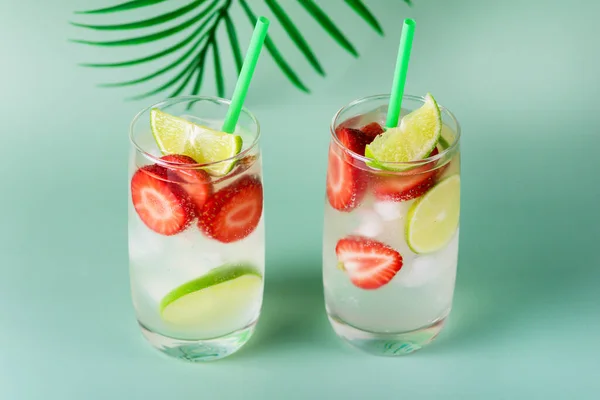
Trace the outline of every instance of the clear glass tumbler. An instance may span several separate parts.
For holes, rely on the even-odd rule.
[[[194,135],[202,134],[202,127],[220,130],[230,102],[221,98],[193,96],[173,98],[148,107],[135,116],[130,129],[131,148],[129,170],[128,230],[130,279],[134,308],[143,335],[156,348],[171,356],[192,361],[214,360],[227,356],[241,348],[251,337],[260,314],[263,294],[264,262],[264,226],[262,172],[259,145],[259,123],[247,109],[242,111],[235,133],[243,139],[241,151],[237,155],[211,163],[199,164],[193,159],[180,154],[166,154],[158,148],[151,121],[152,110],[156,109],[195,124],[195,129],[186,133],[186,140],[176,139],[182,143],[182,149],[200,143]],[[181,134],[163,129],[158,135]]]
[[[377,95],[356,100],[339,110],[332,120],[327,177],[327,198],[325,204],[323,254],[323,276],[327,315],[336,334],[357,348],[378,355],[394,356],[410,353],[431,342],[441,330],[451,310],[458,257],[460,190],[459,124],[450,111],[440,106],[442,117],[442,136],[437,146],[426,159],[414,162],[386,164],[386,169],[378,169],[374,160],[366,157],[356,150],[356,129],[374,138],[385,124],[389,95]],[[422,106],[425,98],[406,95],[403,99],[401,117]]]

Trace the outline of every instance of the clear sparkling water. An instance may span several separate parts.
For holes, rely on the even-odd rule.
[[[323,253],[323,276],[327,311],[332,318],[364,331],[384,334],[408,332],[427,327],[446,317],[451,307],[455,282],[458,253],[458,230],[445,247],[434,253],[426,254],[417,254],[410,249],[405,238],[405,227],[408,211],[415,200],[399,202],[387,201],[377,201],[369,189],[360,206],[350,212],[341,212],[333,209],[326,199],[325,203]],[[361,235],[380,241],[396,249],[403,258],[403,266],[389,283],[375,290],[366,290],[356,287],[345,272],[338,269],[335,248],[338,240],[349,235]],[[362,126],[374,121],[384,123],[384,107],[365,114],[359,118],[357,125]],[[453,132],[445,125],[442,133],[447,137],[453,137]],[[457,169],[449,170],[444,175],[458,173]]]
[[[164,236],[154,232],[145,225],[136,212],[131,201],[131,193],[129,190],[128,206],[130,281],[134,306],[138,320],[143,327],[151,333],[182,340],[200,340],[217,338],[245,328],[256,321],[260,312],[262,301],[262,288],[244,303],[245,309],[233,314],[221,324],[210,324],[204,329],[174,326],[164,321],[160,314],[160,303],[167,294],[183,284],[205,275],[215,268],[231,263],[252,265],[264,278],[264,212],[255,230],[246,238],[230,243],[223,243],[205,236],[197,226],[197,218],[184,232],[171,236]],[[214,193],[246,175],[262,176],[261,157],[257,155],[250,167],[243,172],[231,177],[226,177],[214,182]],[[161,155],[151,135],[141,135],[137,143],[157,157]],[[222,121],[206,120],[186,116],[184,117],[217,130]],[[129,180],[139,166],[141,157],[136,158],[134,154],[131,160]],[[251,144],[252,136],[244,131],[240,131],[243,135],[245,149]]]

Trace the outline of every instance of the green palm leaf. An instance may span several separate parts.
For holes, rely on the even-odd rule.
[[[123,82],[103,84],[98,86],[105,87],[119,87],[132,85],[144,82],[150,80],[163,74],[171,70],[176,67],[182,63],[191,56],[196,48],[205,37],[201,37],[198,41],[196,41],[192,47],[180,57],[173,62],[153,73],[138,79]]]
[[[173,46],[164,50],[145,57],[127,61],[110,63],[82,63],[78,65],[88,67],[120,67],[131,66],[140,64],[158,59],[170,54],[182,48],[189,43],[201,33],[206,26],[202,25],[191,34],[180,42]]]
[[[219,51],[217,41],[214,37],[212,44],[212,48],[214,63],[215,78],[216,84],[217,94],[220,98],[225,96],[224,80],[223,77],[221,64]]]
[[[103,84],[98,86],[105,87],[119,87],[132,85],[150,80],[167,72],[178,66],[190,57],[202,42],[206,39],[206,35],[208,32],[203,33],[205,34],[200,35],[200,38],[181,56],[176,60],[155,72],[138,79],[123,82]],[[207,22],[211,20],[217,14],[213,13],[207,20]],[[201,28],[205,28],[205,26],[201,26]]]
[[[360,16],[375,30],[381,35],[383,35],[383,31],[380,25],[377,20],[374,16],[365,5],[362,0],[345,0],[346,3]],[[404,1],[410,2],[410,0],[406,0]]]
[[[243,62],[243,58],[239,43],[234,25],[228,13],[225,13],[224,19],[226,26],[227,33],[229,38],[238,74],[241,72]]]
[[[265,0],[267,4],[289,36],[294,42],[298,48],[304,55],[309,62],[318,73],[324,77],[325,73],[313,52],[308,44],[296,26],[276,0]]]
[[[74,42],[91,45],[102,46],[121,46],[142,44],[151,42],[165,38],[175,34],[191,26],[202,19],[207,14],[218,4],[218,0],[214,0],[211,5],[194,17],[176,26],[157,33],[128,39],[113,41],[102,42],[79,40],[73,40]]]
[[[271,55],[278,66],[287,77],[296,87],[305,92],[310,93],[309,89],[304,85],[297,75],[285,60],[273,42],[269,35],[267,35],[264,44],[266,48]],[[257,19],[245,0],[240,0],[241,5],[253,26],[256,24]]]
[[[195,9],[207,0],[196,0],[185,6],[157,17],[131,23],[114,25],[91,25],[75,23],[71,23],[72,25],[85,28],[97,30],[126,30],[143,28],[158,25],[170,21],[186,14]]]
[[[75,12],[78,14],[99,14],[116,12],[129,10],[149,6],[154,5],[162,2],[167,0],[134,0],[115,6],[106,8],[86,11]]]
[[[121,87],[135,85],[150,81],[179,69],[168,81],[156,88],[140,95],[129,98],[134,100],[146,98],[175,87],[170,97],[179,95],[187,89],[192,94],[200,94],[209,49],[212,55],[215,83],[215,90],[218,96],[223,97],[225,92],[225,77],[217,33],[222,26],[227,35],[237,73],[242,69],[243,56],[230,8],[238,4],[253,27],[258,21],[247,0],[188,0],[184,5],[153,17],[122,24],[93,24],[70,22],[76,27],[88,30],[107,31],[125,31],[150,28],[176,20],[181,17],[189,18],[173,26],[145,35],[108,41],[70,40],[81,44],[107,47],[143,45],[164,39],[191,28],[191,32],[168,47],[154,53],[139,58],[115,62],[97,63],[81,63],[84,67],[108,68],[131,67],[161,59],[173,54],[176,58],[157,70],[142,77],[122,82],[109,83],[98,85],[102,87]],[[276,0],[263,0],[291,40],[296,50],[300,52],[317,74],[325,76],[323,67],[302,32],[302,28],[284,8],[284,2]],[[356,57],[359,53],[326,12],[312,0],[297,0],[305,10],[338,45]],[[276,45],[271,36],[267,35],[264,46],[266,50],[286,78],[299,90],[309,93],[310,91]],[[115,13],[147,7],[161,3],[166,0],[133,0],[109,7],[75,13],[82,15]],[[344,0],[344,4],[351,8],[356,14],[378,34],[383,35],[383,30],[377,19],[367,6],[367,0]],[[405,4],[412,5],[411,0],[402,0]],[[198,14],[189,17],[196,9]]]
[[[331,20],[313,0],[298,0],[299,2],[314,19],[346,50],[356,57],[358,57],[358,53],[350,42],[346,38],[343,34]]]
[[[197,73],[197,79],[202,80],[202,75],[204,71],[204,60],[209,41],[207,41],[206,44],[197,56],[196,56],[192,62],[192,66],[197,67],[185,71],[185,78],[179,86],[169,97],[175,97],[179,95],[186,88],[195,72]],[[194,88],[198,84],[198,81],[194,84]],[[188,109],[190,108],[192,104],[188,104]],[[191,94],[197,94],[197,92]]]
[[[186,77],[180,85],[169,97],[174,97],[178,96],[182,92],[189,83],[193,75],[194,71],[197,71],[197,73],[201,73],[203,72],[203,68],[197,69],[199,70],[193,69],[189,70]]]
[[[197,94],[202,80],[202,76],[204,69],[204,62],[207,50],[211,44],[215,39],[216,29],[220,21],[223,17],[223,9],[228,5],[226,4],[217,12],[218,16],[212,26],[207,30],[207,34],[202,39],[204,42],[197,56],[193,58],[191,62],[177,75],[168,82],[160,87],[156,89],[130,99],[137,100],[151,96],[163,91],[174,85],[183,78],[183,81],[173,94],[168,97],[173,97],[180,94],[188,84],[195,69],[198,68],[198,76],[194,88],[195,94]]]
[[[186,73],[192,74],[194,72],[194,68],[197,64],[199,59],[204,52],[204,46],[196,58],[195,56],[182,71],[166,83],[157,88],[153,90],[137,96],[131,97],[130,100],[139,100],[159,93],[175,85],[180,80],[185,77]],[[181,90],[183,90],[184,85],[182,85]]]
[[[198,63],[196,64],[200,67],[197,70],[196,80],[193,87],[191,94],[196,95],[200,93],[200,91],[203,79],[204,69],[204,62],[207,48],[205,48],[201,53],[198,58]],[[192,105],[191,102],[188,106],[188,110],[191,105]],[[173,95],[179,95],[177,94],[179,93],[175,94]]]
[[[191,93],[192,95],[196,95],[199,94],[203,80],[204,66],[201,66],[197,71],[196,82],[195,80],[194,86]],[[199,60],[203,61],[204,57],[203,57]]]
[[[217,80],[217,90],[224,91],[224,84],[221,83],[221,87],[219,87],[219,74],[221,74],[220,69],[220,61],[216,41],[217,40],[216,35],[220,21],[227,17],[227,10],[230,5],[232,0],[228,0],[220,9],[218,13],[218,17],[216,21],[212,26],[211,32],[208,37],[208,41],[198,57],[197,72],[196,81],[192,90],[192,95],[196,95],[199,94],[201,87],[203,78],[206,54],[210,45],[212,44],[213,48],[215,67],[215,76]],[[192,105],[192,103],[188,104],[188,110]]]

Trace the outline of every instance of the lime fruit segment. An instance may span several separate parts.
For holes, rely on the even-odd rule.
[[[412,251],[418,254],[431,253],[442,249],[453,237],[459,224],[460,204],[460,175],[453,175],[441,181],[420,198],[416,200],[408,211],[405,230],[406,241]]]
[[[438,145],[442,147],[443,151],[444,150],[450,147],[454,143],[456,139],[456,135],[454,131],[447,126],[448,125],[443,124],[441,130],[441,132]]]
[[[176,117],[157,109],[152,109],[150,115],[152,133],[160,150],[164,154],[179,154],[191,157],[199,164],[217,163],[203,168],[212,176],[221,176],[230,172],[237,160],[228,160],[241,152],[243,142],[241,136],[222,132],[198,125],[182,118]],[[228,161],[218,162],[222,160]]]
[[[407,169],[386,163],[408,162],[421,160],[429,155],[438,143],[441,133],[442,126],[440,109],[432,95],[426,94],[424,105],[402,118],[400,126],[389,129],[375,138],[372,143],[366,146],[365,156],[376,161],[367,163],[372,167],[380,169],[397,170]]]
[[[260,301],[262,294],[262,277],[255,268],[245,265],[225,265],[212,270],[207,274],[180,286],[166,295],[160,303],[160,314],[164,321],[180,328],[189,328],[210,330],[217,326],[225,326],[247,314],[247,310]]]

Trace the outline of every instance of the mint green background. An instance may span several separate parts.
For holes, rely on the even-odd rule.
[[[600,93],[600,3],[592,0],[461,0],[417,0],[413,9],[391,0],[369,0],[388,34],[382,40],[344,6],[323,1],[362,55],[357,61],[324,36],[292,0],[281,2],[297,15],[329,76],[320,79],[292,47],[281,45],[313,92],[310,96],[297,91],[278,73],[270,56],[261,58],[246,104],[262,121],[266,192],[268,258],[265,303],[256,335],[238,354],[216,363],[193,365],[164,357],[144,343],[135,321],[129,295],[126,234],[128,124],[136,112],[150,102],[124,102],[123,98],[150,88],[98,89],[95,84],[141,76],[141,69],[95,70],[78,67],[76,63],[118,59],[151,52],[152,47],[107,50],[68,43],[67,38],[114,38],[68,26],[74,9],[106,6],[117,1],[1,1],[0,24],[0,113],[2,120],[0,262],[0,398],[10,400],[49,399],[405,399],[597,399],[600,392],[600,251],[600,182],[598,97]],[[463,198],[459,272],[454,307],[449,325],[434,345],[409,357],[394,359],[371,357],[348,348],[335,337],[325,317],[320,270],[321,232],[329,120],[337,109],[355,98],[389,90],[402,20],[413,16],[418,24],[406,93],[421,94],[430,91],[457,115],[463,126]],[[237,12],[241,38],[249,38],[250,24]],[[270,30],[280,43],[288,42],[275,22]],[[107,22],[89,17],[79,22]]]

